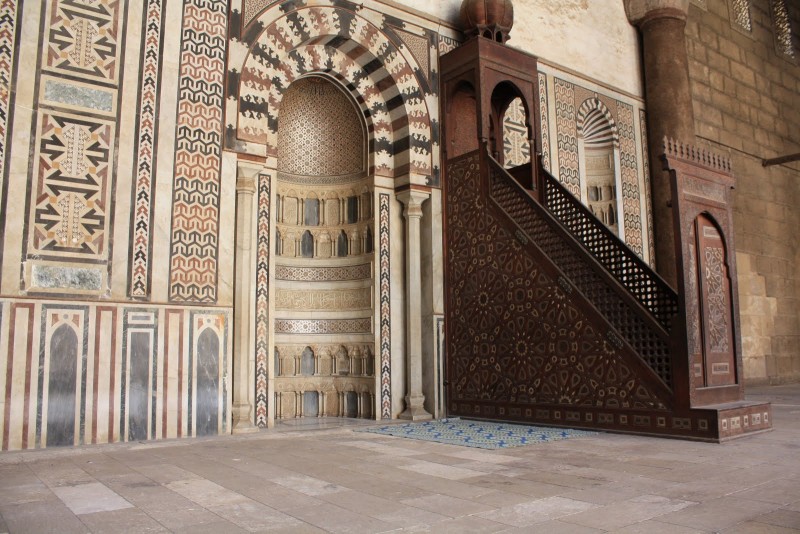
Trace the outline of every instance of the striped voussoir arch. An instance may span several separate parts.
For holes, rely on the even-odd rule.
[[[405,55],[379,27],[350,10],[329,6],[302,7],[290,10],[280,6],[263,12],[254,23],[264,28],[252,41],[239,75],[236,133],[239,141],[266,145],[267,155],[277,155],[277,134],[281,100],[290,83],[303,76],[314,73],[326,73],[347,88],[359,104],[369,126],[370,140],[370,172],[386,176],[396,176],[410,172],[427,175],[433,172],[432,158],[433,146],[430,115],[427,104],[422,72],[410,53]]]
[[[577,128],[580,135],[582,136],[585,146],[605,146],[612,144],[619,147],[619,135],[616,123],[610,111],[604,103],[596,98],[588,98],[582,104],[579,109],[577,119]]]

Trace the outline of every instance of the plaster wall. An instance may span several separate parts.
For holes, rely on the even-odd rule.
[[[515,22],[508,45],[535,55],[545,62],[580,73],[584,76],[635,96],[643,96],[639,55],[639,48],[636,30],[628,21],[622,1],[558,0],[535,1],[531,0],[514,1]],[[443,0],[435,2],[424,0],[394,0],[394,4],[407,6],[442,20],[448,25],[458,27],[461,0]]]

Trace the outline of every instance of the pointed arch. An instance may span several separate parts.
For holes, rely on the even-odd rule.
[[[585,100],[579,108],[577,119],[577,124],[578,134],[583,137],[584,143],[588,146],[603,146],[608,144],[619,145],[619,136],[617,126],[612,114],[605,104],[597,98],[593,97]]]
[[[277,127],[283,93],[296,78],[312,72],[322,72],[339,77],[360,104],[370,130],[370,162],[375,174],[390,176],[411,172],[429,175],[433,173],[433,142],[431,118],[424,88],[428,84],[419,78],[420,69],[412,54],[400,50],[379,28],[356,13],[342,8],[329,6],[303,6],[291,11],[284,6],[277,5],[264,11],[248,30],[249,50],[243,51],[239,46],[232,50],[231,69],[239,79],[233,92],[238,93],[236,123],[227,125],[238,141],[265,145],[267,155],[275,155]],[[234,57],[245,58],[243,62],[234,61]]]

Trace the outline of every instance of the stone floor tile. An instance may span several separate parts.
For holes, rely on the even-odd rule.
[[[608,532],[605,531],[573,524],[565,523],[559,520],[553,520],[535,524],[533,528],[529,526],[523,527],[513,527],[504,529],[500,534],[530,534],[533,532],[551,534],[598,534]]]
[[[796,501],[798,496],[800,496],[800,479],[786,479],[784,478],[763,483],[750,489],[734,493],[734,497],[786,505]]]
[[[119,510],[133,507],[133,505],[111,489],[100,483],[92,483],[73,486],[55,487],[51,489],[60,500],[76,515]]]
[[[754,518],[754,521],[779,526],[790,528],[800,529],[800,511],[795,511],[787,508],[783,508]]]
[[[177,508],[170,510],[145,510],[147,514],[170,531],[174,531],[198,525],[219,522],[221,517],[199,506],[192,508]]]
[[[659,520],[664,522],[691,527],[703,530],[724,529],[746,520],[762,515],[779,508],[777,504],[749,500],[728,496],[687,507],[681,510],[660,516]]]
[[[38,461],[29,464],[31,469],[40,480],[49,487],[72,486],[97,482],[98,481],[81,469],[78,468],[70,462],[59,463],[54,460]]]
[[[443,464],[424,461],[426,462],[418,462],[402,466],[399,468],[419,473],[451,480],[461,480],[483,475],[481,472]]]
[[[511,506],[517,504],[538,500],[538,499],[542,497],[526,495],[519,493],[504,491],[491,491],[491,492],[471,500],[489,506],[499,508]]]
[[[400,504],[396,504],[394,509],[386,513],[376,514],[370,513],[371,516],[379,520],[400,527],[403,531],[415,528],[421,528],[427,526],[438,524],[443,521],[450,521],[450,517],[425,510]]]
[[[597,505],[591,503],[558,497],[550,497],[478,514],[481,517],[515,527],[524,527],[568,516],[597,507]]]
[[[411,499],[406,499],[401,502],[405,505],[448,516],[454,518],[486,512],[495,509],[492,507],[464,499],[456,498],[448,495],[436,494],[429,496]]]
[[[730,483],[726,483],[705,479],[701,479],[673,485],[660,489],[653,490],[654,493],[669,498],[698,502],[703,502],[730,495],[741,489],[738,485]]]
[[[0,515],[5,523],[9,533],[36,533],[57,532],[61,534],[85,533],[89,532],[86,526],[59,500],[40,502],[12,505],[0,505]]]
[[[773,525],[751,521],[746,521],[721,531],[722,534],[797,534],[800,530],[800,529],[796,529]]]
[[[248,531],[253,532],[276,530],[284,530],[304,524],[295,518],[253,501],[242,502],[210,507],[209,511],[230,522]]]
[[[178,528],[171,531],[175,534],[243,534],[249,532],[228,521],[219,520],[212,523],[206,523],[198,524],[182,528]]]
[[[450,519],[430,525],[425,525],[412,528],[403,529],[403,532],[446,534],[485,534],[501,532],[508,528],[506,525],[477,517],[462,517],[460,518]]]
[[[211,481],[200,479],[194,479],[168,483],[166,487],[188,499],[206,508],[222,505],[240,503],[250,500],[240,494],[229,490]]]
[[[532,481],[525,478],[515,477],[510,477],[499,475],[484,475],[463,481],[471,485],[485,488],[488,490],[515,493],[531,497],[541,498],[555,496],[562,494],[572,489],[564,486]]]
[[[166,533],[170,531],[142,511],[134,508],[120,510],[94,513],[82,515],[80,519],[92,533],[99,533],[130,534],[153,533]]]
[[[345,533],[385,532],[395,530],[400,527],[389,523],[361,515],[330,504],[325,503],[317,506],[299,508],[287,511],[288,515],[327,531]]]
[[[584,489],[571,490],[561,494],[562,497],[603,505],[615,503],[630,499],[642,494],[642,491],[638,489],[622,487],[623,488],[613,487],[609,484],[597,486]]]
[[[317,496],[344,491],[348,489],[323,480],[303,475],[295,475],[275,479],[271,481],[279,485],[309,496]]]
[[[571,475],[563,473],[543,471],[535,471],[519,477],[526,480],[571,488],[584,488],[591,487],[603,484],[605,481]]]
[[[52,499],[54,494],[47,486],[37,480],[36,482],[28,484],[10,485],[0,487],[0,503],[8,505],[15,504],[22,504],[34,502],[40,502]]]
[[[581,513],[576,514],[564,519],[564,521],[594,528],[614,530],[685,508],[694,504],[688,501],[674,500],[659,496],[649,495],[642,495],[633,498]]]
[[[655,519],[651,519],[630,525],[614,531],[617,534],[702,534],[708,531],[666,523]]]

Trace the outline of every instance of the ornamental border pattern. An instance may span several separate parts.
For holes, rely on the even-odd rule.
[[[257,262],[256,269],[256,300],[255,304],[256,324],[256,334],[255,357],[256,361],[255,374],[255,422],[257,427],[264,428],[268,427],[268,402],[269,322],[269,275],[270,241],[271,175],[260,174],[258,185],[257,246],[256,253]]]
[[[391,276],[390,253],[391,246],[390,233],[390,195],[381,193],[379,197],[379,250],[380,326],[380,366],[381,380],[380,384],[381,414],[381,419],[391,419],[392,415],[391,382]]]
[[[9,151],[11,136],[11,126],[13,119],[13,111],[16,92],[10,90],[14,85],[16,77],[17,62],[15,61],[17,54],[17,38],[18,14],[22,12],[23,0],[1,0],[0,5],[0,210],[4,214],[0,219],[0,251],[4,245],[7,183],[7,160],[6,155]],[[0,269],[3,262],[2,254],[0,254]]]
[[[646,112],[641,108],[639,111],[640,127],[640,134],[642,154],[645,195],[645,213],[642,215],[646,218],[649,255],[649,263],[651,267],[655,269],[656,265],[655,259],[654,228],[652,208],[651,181],[649,163],[649,150],[647,134]]]
[[[128,288],[129,296],[136,299],[145,299],[150,296],[151,284],[151,268],[153,213],[158,139],[158,117],[160,101],[163,28],[165,14],[162,0],[148,0],[143,16],[143,24],[142,47],[140,59],[141,67],[141,76],[136,130],[138,134],[135,151],[136,165],[136,175],[133,189],[130,237],[131,250]]]
[[[183,9],[175,143],[175,158],[171,238],[170,287],[170,302],[184,302],[214,304],[218,297],[218,268],[221,165],[226,47],[227,3],[201,0],[185,0]]]

